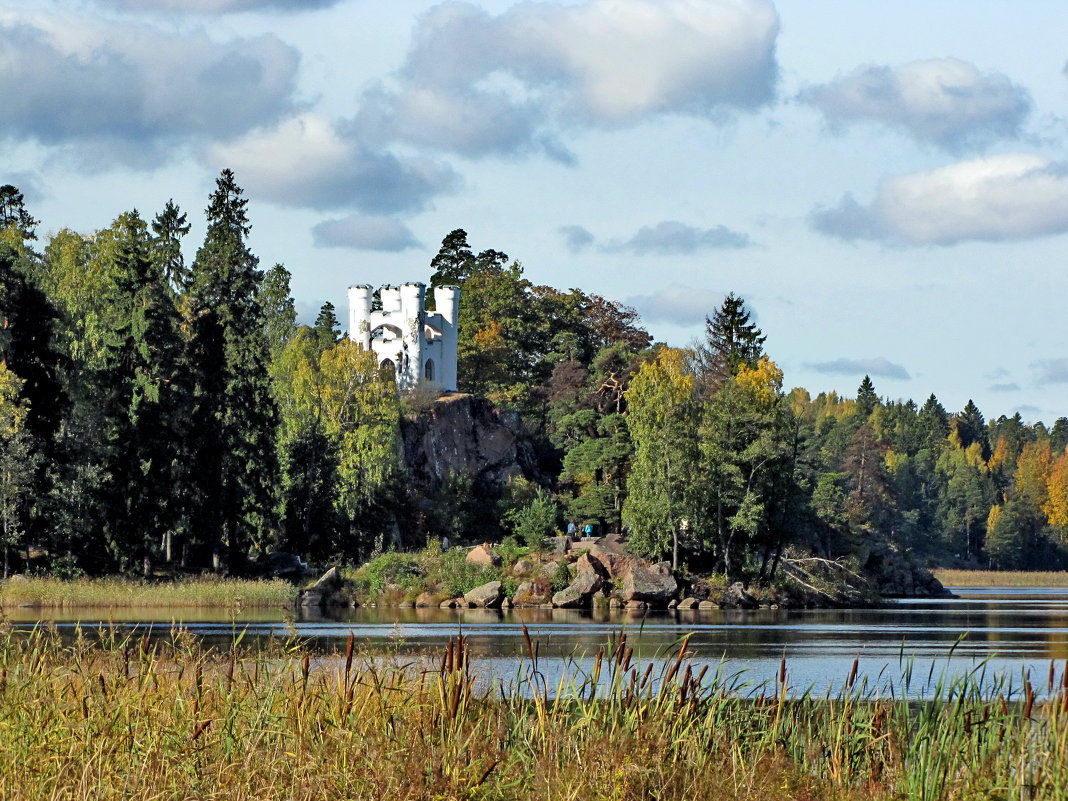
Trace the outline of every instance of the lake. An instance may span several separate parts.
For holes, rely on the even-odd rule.
[[[619,611],[519,610],[514,611],[362,608],[300,617],[278,610],[246,610],[221,620],[218,611],[178,609],[130,612],[70,609],[59,612],[26,609],[6,610],[7,619],[20,629],[47,619],[64,633],[105,624],[151,630],[152,636],[169,636],[172,621],[212,644],[227,645],[238,630],[248,637],[300,638],[316,651],[341,649],[352,632],[363,653],[388,653],[403,658],[439,653],[446,642],[460,631],[466,636],[482,680],[507,682],[516,675],[525,654],[522,625],[539,644],[540,667],[552,680],[564,670],[581,669],[604,643],[624,629],[642,662],[669,653],[687,633],[694,664],[717,666],[751,687],[773,682],[784,656],[794,694],[809,688],[820,694],[843,684],[855,659],[871,686],[899,688],[901,674],[911,659],[915,678],[909,694],[922,695],[929,675],[936,678],[943,670],[954,676],[977,670],[1004,673],[1018,680],[1029,670],[1036,682],[1044,685],[1051,659],[1057,661],[1058,674],[1068,659],[1068,588],[1016,588],[954,587],[957,599],[901,600],[885,608],[860,610],[727,610],[637,615]]]

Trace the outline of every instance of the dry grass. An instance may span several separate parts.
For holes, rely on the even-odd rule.
[[[0,583],[0,608],[23,606],[50,608],[73,607],[103,607],[156,608],[197,607],[234,609],[239,608],[292,607],[297,599],[294,586],[282,580],[260,581],[229,579],[218,580],[202,579],[149,583],[120,578],[83,579],[70,581],[48,578],[27,578]]]
[[[1005,798],[1062,799],[1068,796],[1068,698],[1063,685],[1050,682],[1051,701],[1039,707],[1028,684],[1021,702],[1004,683],[964,680],[939,685],[929,703],[877,697],[855,676],[834,699],[788,698],[786,668],[774,687],[746,698],[736,679],[694,673],[681,643],[677,653],[655,665],[637,665],[624,636],[601,651],[593,665],[550,688],[538,668],[535,645],[515,685],[499,693],[476,689],[477,668],[460,638],[439,659],[403,664],[359,658],[352,650],[326,658],[283,644],[214,652],[181,635],[171,644],[134,639],[66,644],[46,630],[27,635],[0,634],[0,799],[86,801],[210,798],[219,801],[342,799],[482,799],[753,800]]]
[[[1034,586],[1053,587],[1068,587],[1068,572],[1062,571],[1052,572],[995,571],[937,569],[932,571],[936,578],[946,586],[958,586],[1025,587]]]

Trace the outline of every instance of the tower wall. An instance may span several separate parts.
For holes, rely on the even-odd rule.
[[[368,285],[355,285],[349,287],[348,293],[349,311],[349,319],[348,330],[350,340],[358,343],[366,350],[370,350],[371,346],[370,314],[372,287]]]
[[[437,311],[441,318],[441,354],[437,380],[445,391],[456,391],[458,387],[457,374],[458,318],[460,295],[460,288],[455,286],[442,286],[434,288],[434,296]]]
[[[372,288],[367,285],[355,285],[349,288],[349,338],[376,354],[380,365],[388,359],[395,365],[398,390],[407,391],[425,384],[449,391],[457,391],[457,342],[460,289],[454,286],[437,287],[434,291],[437,313],[429,314],[425,311],[426,289],[423,283],[410,282],[399,287],[383,286],[379,291],[382,307],[380,312],[371,312]],[[425,379],[428,359],[433,361],[433,374],[430,382]],[[382,329],[381,336],[375,339],[372,335],[376,328]],[[431,330],[440,330],[440,336],[428,334]]]

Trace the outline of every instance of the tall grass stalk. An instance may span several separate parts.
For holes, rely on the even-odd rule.
[[[1068,673],[1053,664],[1041,685],[1028,677],[1019,685],[983,672],[936,680],[924,700],[887,693],[852,669],[837,691],[822,697],[788,692],[789,670],[785,660],[776,681],[753,687],[724,667],[696,669],[683,638],[671,653],[644,664],[637,661],[625,632],[552,685],[540,669],[537,643],[526,635],[527,660],[510,683],[493,687],[479,681],[478,658],[461,635],[436,657],[407,662],[360,656],[351,636],[344,650],[324,657],[293,643],[242,644],[218,651],[179,631],[168,642],[106,630],[66,643],[46,628],[26,634],[0,633],[0,799],[235,799],[648,799],[926,799],[993,798],[1062,799],[1068,796]]]

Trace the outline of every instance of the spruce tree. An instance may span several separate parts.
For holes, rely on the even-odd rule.
[[[265,550],[272,527],[277,468],[274,440],[278,414],[267,377],[268,349],[262,310],[257,299],[262,276],[246,243],[250,227],[245,208],[247,203],[230,170],[223,170],[207,209],[208,231],[194,262],[190,295],[192,326],[189,348],[194,387],[191,445],[195,488],[190,519],[191,532],[232,571],[239,569],[251,552]]]
[[[258,300],[264,316],[265,332],[272,363],[277,358],[296,332],[296,312],[293,299],[290,293],[290,282],[291,274],[282,264],[277,263],[265,274],[258,293]]]
[[[313,328],[313,333],[320,353],[336,345],[341,335],[340,324],[335,312],[335,306],[327,300],[321,307]]]
[[[919,425],[922,430],[923,442],[921,447],[933,450],[937,450],[944,446],[949,432],[949,414],[943,405],[937,400],[936,396],[932,393],[921,408],[918,414]]]
[[[879,403],[879,397],[869,376],[865,375],[858,389],[856,401],[858,415],[865,421]]]
[[[156,560],[170,558],[172,538],[180,522],[188,475],[184,470],[188,392],[179,317],[163,264],[152,259],[152,244],[146,223],[134,212],[118,219],[119,237],[114,266],[117,294],[128,311],[114,329],[104,369],[97,372],[95,396],[103,407],[107,419],[103,452],[110,457],[109,501],[105,522],[109,545],[120,566],[147,571]]]
[[[991,455],[990,447],[986,424],[984,417],[974,402],[970,398],[963,411],[955,416],[956,429],[961,441],[961,447],[966,448],[977,441],[981,446],[983,458],[988,460]]]
[[[697,350],[697,368],[704,382],[714,390],[719,388],[726,379],[736,374],[742,366],[754,368],[763,354],[763,345],[766,338],[755,324],[750,321],[750,314],[741,298],[730,292],[711,318],[706,317],[706,340]]]
[[[154,236],[151,241],[152,255],[153,260],[162,273],[165,280],[177,293],[182,294],[188,291],[191,278],[191,273],[185,263],[181,248],[181,239],[191,231],[186,215],[169,199],[164,209],[156,216],[151,225]]]

